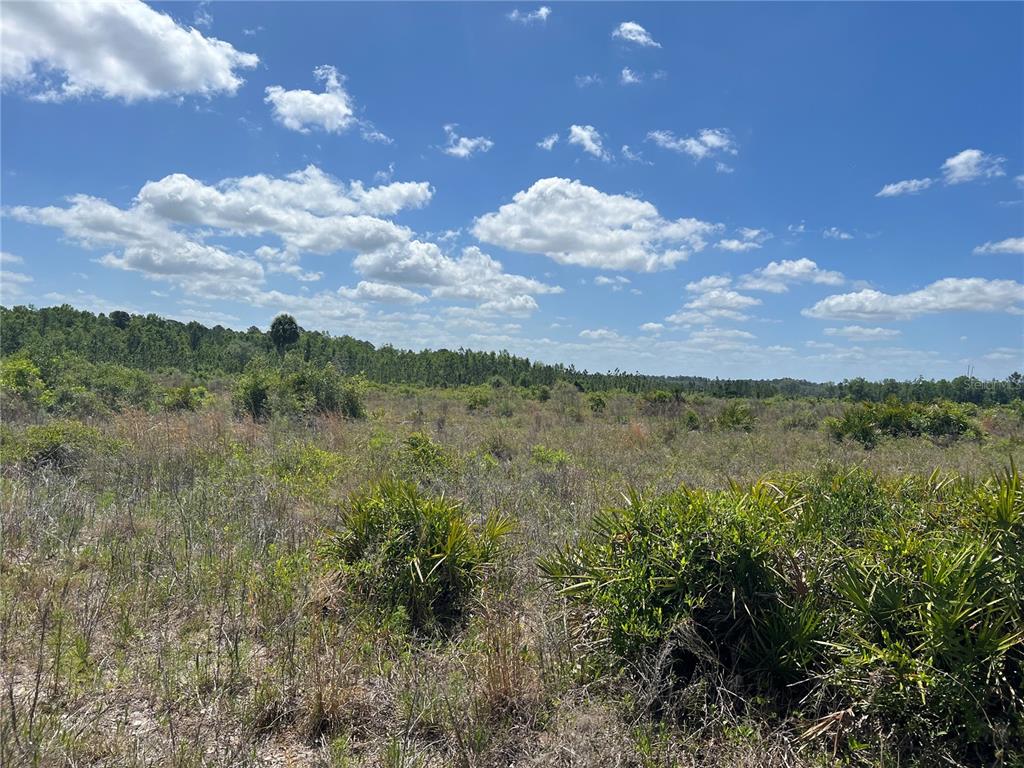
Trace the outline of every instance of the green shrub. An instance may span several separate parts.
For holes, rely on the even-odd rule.
[[[168,389],[164,396],[163,407],[170,411],[195,411],[202,407],[209,397],[209,393],[204,386],[190,386],[186,384]]]
[[[601,511],[578,545],[565,547],[539,562],[543,575],[576,607],[576,619],[600,662],[631,668],[651,685],[685,681],[701,661],[713,664],[718,675],[734,675],[732,684],[768,694],[791,716],[823,720],[847,709],[854,714],[843,733],[850,750],[880,736],[910,764],[1010,764],[1024,732],[1024,489],[1016,469],[984,484],[941,478],[900,478],[884,483],[862,469],[842,472],[828,468],[810,478],[787,477],[721,492],[681,490],[655,499],[631,494],[625,506]]]
[[[471,389],[467,392],[466,399],[467,410],[472,411],[477,411],[485,409],[491,404],[491,394],[489,390],[480,387]]]
[[[795,596],[774,567],[777,544],[769,523],[777,517],[777,509],[763,487],[752,490],[753,503],[684,487],[667,496],[647,498],[631,492],[626,506],[604,510],[595,517],[588,534],[577,547],[568,547],[539,562],[544,576],[559,585],[561,594],[584,607],[587,619],[616,657],[643,674],[645,665],[663,649],[679,626],[695,629],[703,641],[723,653],[722,664],[753,675],[762,663],[798,668],[804,655],[814,654],[816,635],[779,641],[758,633],[759,626],[783,615]],[[691,649],[679,648],[677,669],[685,669],[695,661]],[[747,657],[759,656],[762,661],[745,661]]]
[[[428,434],[421,432],[415,432],[403,441],[401,463],[407,471],[419,477],[439,479],[449,474],[454,466],[454,461],[445,450],[443,446],[431,439]]]
[[[17,397],[31,404],[36,403],[45,392],[45,385],[40,376],[40,369],[28,358],[18,356],[0,360],[0,392],[6,397]]]
[[[724,429],[731,430],[751,431],[753,429],[755,420],[748,404],[742,401],[736,400],[730,402],[722,409],[717,418],[717,422],[718,426]]]
[[[367,383],[363,376],[344,378],[332,364],[321,366],[306,362],[292,351],[286,357],[280,369],[274,369],[263,359],[253,359],[236,381],[232,398],[236,412],[257,419],[265,418],[270,415],[289,417],[303,417],[315,414],[337,413],[349,418],[362,418],[366,416],[363,399]]]
[[[114,445],[96,429],[78,421],[58,420],[46,424],[29,426],[20,435],[5,429],[0,446],[0,464],[22,464],[32,467],[48,466],[63,470],[78,469],[88,456],[102,454]]]
[[[840,417],[830,417],[825,420],[824,427],[831,438],[840,442],[846,438],[856,441],[866,448],[873,448],[882,437],[894,438],[926,435],[934,438],[955,439],[962,437],[981,437],[980,427],[973,419],[968,405],[944,401],[929,404],[915,403],[903,403],[892,397],[883,403],[862,402],[848,406]]]
[[[683,423],[686,429],[690,431],[698,431],[700,428],[700,420],[698,414],[691,409],[688,409],[683,416]]]
[[[542,403],[550,400],[551,394],[550,388],[544,385],[534,385],[528,388],[528,397]]]
[[[232,395],[232,401],[237,413],[248,416],[256,420],[264,418],[270,414],[270,401],[273,382],[273,376],[271,371],[262,360],[257,359],[250,362],[243,373],[237,379]]]
[[[289,353],[279,374],[275,389],[275,412],[284,415],[296,415],[337,413],[349,418],[365,418],[365,411],[362,400],[366,384],[364,377],[345,379],[333,364],[317,365],[303,361],[296,353]]]
[[[562,468],[570,463],[570,457],[564,450],[548,448],[543,445],[536,445],[532,448],[531,455],[531,460],[536,464],[543,467],[556,468]]]
[[[321,560],[338,578],[337,585],[362,605],[389,615],[398,610],[404,613],[413,629],[429,631],[443,630],[461,621],[486,575],[495,568],[503,554],[503,539],[511,530],[509,519],[492,515],[480,526],[471,525],[462,506],[448,499],[422,495],[414,485],[387,479],[365,493],[354,495],[342,517],[340,529],[322,539],[319,549]]]
[[[603,413],[606,407],[606,402],[603,396],[599,393],[595,392],[591,392],[586,395],[586,401],[592,413],[598,414]]]

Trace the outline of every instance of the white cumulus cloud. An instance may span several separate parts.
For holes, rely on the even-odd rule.
[[[585,152],[605,161],[609,160],[610,156],[603,145],[601,136],[597,129],[590,125],[574,125],[570,126],[569,133],[568,142],[581,147]]]
[[[706,246],[706,238],[718,231],[720,226],[692,218],[664,219],[652,203],[622,195],[604,193],[579,181],[555,177],[537,180],[529,189],[516,193],[512,202],[478,218],[474,224],[473,233],[479,240],[511,250],[542,254],[560,263],[614,270],[653,271],[668,268]]]
[[[652,39],[650,35],[644,27],[634,21],[627,21],[619,24],[612,32],[612,37],[620,39],[624,41],[646,47],[661,47],[661,45]]]
[[[276,120],[291,130],[306,133],[315,128],[330,133],[342,133],[356,122],[353,104],[343,85],[343,77],[332,65],[321,65],[314,70],[315,79],[324,82],[324,92],[316,93],[305,89],[287,90],[278,85],[266,87],[265,102],[272,105],[272,110]]]
[[[987,242],[973,249],[973,254],[1024,254],[1024,237],[1012,237],[996,242]]]
[[[4,40],[0,53],[0,68],[4,88],[23,88],[30,97],[44,101],[55,101],[95,95],[128,101],[195,95],[234,94],[244,81],[236,71],[254,67],[260,62],[257,55],[236,50],[231,44],[178,25],[168,14],[158,12],[139,0],[116,2],[5,2],[0,19],[0,34]]]
[[[180,173],[144,185],[129,208],[120,208],[104,200],[84,195],[72,196],[65,207],[12,207],[4,213],[18,220],[59,228],[67,238],[87,248],[106,250],[99,263],[171,283],[190,295],[241,301],[256,306],[296,307],[326,322],[359,313],[362,302],[418,304],[430,299],[475,303],[478,312],[523,314],[538,308],[534,295],[562,292],[561,288],[524,276],[505,273],[501,263],[476,248],[466,248],[457,259],[444,254],[435,243],[419,241],[410,229],[383,217],[427,203],[433,193],[428,183],[400,181],[369,189],[356,180],[345,185],[312,166],[281,178],[259,175],[228,179],[209,185]],[[327,254],[354,253],[353,266],[365,279],[353,287],[311,296],[290,295],[266,287],[269,274],[287,274],[301,281],[319,280],[321,275],[303,270],[299,262],[304,253]],[[246,252],[208,241],[231,236],[275,239]]]
[[[473,138],[460,136],[456,133],[457,124],[446,124],[443,128],[447,138],[446,144],[441,148],[444,153],[451,156],[465,159],[477,153],[486,153],[494,146],[494,142],[488,138],[482,136]]]
[[[943,178],[946,184],[950,185],[968,182],[981,178],[989,178],[1006,175],[1002,167],[1006,158],[987,154],[977,149],[966,149],[945,160],[942,166]]]
[[[802,312],[805,316],[826,319],[876,320],[881,319],[908,319],[929,314],[958,311],[1023,313],[1020,305],[1024,300],[1024,285],[1013,280],[974,278],[943,278],[917,291],[901,294],[887,294],[870,288],[851,293],[829,296]]]
[[[537,22],[543,23],[547,20],[551,13],[550,7],[546,6],[541,6],[533,11],[525,12],[515,9],[507,15],[510,20],[524,24],[531,24]]]
[[[658,146],[675,152],[689,155],[698,161],[721,154],[738,155],[738,148],[730,132],[725,129],[701,129],[696,136],[688,137],[678,137],[670,130],[656,130],[648,132],[647,139]],[[731,172],[731,168],[726,166],[720,171]]]
[[[840,272],[822,269],[812,260],[805,258],[794,260],[771,261],[768,265],[740,278],[739,288],[749,290],[758,290],[776,293],[787,292],[789,283],[806,282],[828,285],[842,285],[845,281],[845,276]]]

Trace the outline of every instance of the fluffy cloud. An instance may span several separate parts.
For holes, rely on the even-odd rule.
[[[507,15],[510,20],[524,24],[531,24],[536,22],[545,23],[551,13],[551,9],[546,6],[541,6],[534,11],[528,12],[522,12],[516,9]]]
[[[1011,280],[990,280],[982,278],[946,278],[930,284],[923,289],[904,294],[887,294],[870,288],[852,293],[829,296],[802,312],[807,317],[864,320],[889,318],[896,319],[908,319],[922,315],[956,311],[1005,312],[1019,314],[1024,310],[1019,306],[1024,300],[1024,284]]]
[[[1003,166],[1006,158],[987,154],[977,149],[967,149],[946,159],[941,166],[942,180],[946,185],[952,185],[969,182],[981,178],[989,178],[1006,175]],[[875,197],[892,197],[920,193],[935,184],[935,179],[927,177],[920,179],[910,179],[884,185]]]
[[[357,122],[352,101],[343,86],[343,78],[334,66],[322,65],[313,70],[315,78],[324,83],[324,92],[318,93],[303,89],[287,90],[277,84],[266,88],[265,102],[272,105],[275,119],[289,129],[304,133],[317,129],[330,133],[342,133]],[[364,133],[369,140],[388,139],[381,134],[371,130]]]
[[[973,254],[999,254],[1003,253],[1016,254],[1024,254],[1024,237],[1014,237],[995,242],[988,242],[973,249]]]
[[[835,327],[824,328],[824,334],[831,336],[837,336],[857,341],[873,341],[890,339],[900,335],[901,331],[894,329],[890,329],[879,327],[867,327],[856,325],[850,325],[839,328]]]
[[[603,85],[603,80],[599,75],[592,73],[593,74],[581,75],[577,75],[575,78],[576,87],[584,88],[594,85]]]
[[[672,131],[664,130],[655,130],[648,133],[647,140],[654,142],[658,146],[679,153],[686,154],[698,161],[723,153],[733,155],[738,154],[738,149],[729,131],[724,129],[702,129],[695,137],[677,137]],[[726,166],[722,170],[727,172],[732,170]]]
[[[527,277],[505,273],[499,262],[476,247],[465,248],[459,258],[452,258],[444,254],[435,244],[413,240],[407,243],[356,256],[353,263],[356,269],[368,277],[395,284],[427,287],[434,298],[478,301],[488,308],[519,314],[537,309],[537,305],[531,294],[561,293],[562,289]]]
[[[589,125],[571,125],[569,131],[568,142],[581,147],[585,152],[605,161],[609,160],[610,156],[603,146],[601,136],[597,129]]]
[[[620,39],[624,41],[646,47],[661,47],[660,44],[653,40],[644,27],[633,21],[621,22],[612,32],[612,37]]]
[[[910,194],[916,194],[927,189],[932,185],[934,180],[930,178],[924,178],[922,179],[910,179],[888,184],[883,187],[875,196],[878,197],[893,197]]]
[[[448,124],[443,127],[447,138],[446,144],[441,148],[444,153],[454,157],[467,158],[478,152],[487,153],[495,144],[487,137],[476,137],[472,138],[460,136],[456,133],[457,124]]]
[[[527,190],[518,192],[510,203],[475,220],[473,233],[479,240],[512,250],[546,255],[559,263],[614,270],[653,271],[668,268],[706,246],[705,238],[715,233],[719,226],[694,219],[665,220],[651,203],[622,195],[608,194],[577,181],[554,177],[538,180]]]
[[[711,275],[686,284],[686,291],[693,296],[680,310],[665,318],[671,324],[687,326],[696,325],[707,325],[719,320],[742,321],[750,319],[744,310],[760,304],[762,300],[739,293],[732,288],[732,279],[724,275]]]
[[[104,200],[77,194],[69,199],[69,207],[63,208],[50,206],[41,208],[13,207],[8,214],[19,220],[59,228],[68,237],[86,247],[94,248],[119,247],[120,253],[107,253],[100,261],[107,266],[144,273],[150,276],[188,285],[196,292],[208,295],[222,295],[227,285],[235,292],[253,288],[263,280],[263,268],[257,260],[191,239],[145,209],[137,206],[124,211]]]
[[[842,285],[845,281],[845,276],[840,272],[821,269],[814,261],[806,258],[795,260],[772,261],[766,266],[740,278],[739,288],[750,290],[758,290],[776,293],[787,292],[789,284],[797,282],[808,282],[827,285]]]
[[[169,15],[155,11],[140,0],[117,2],[45,2],[5,3],[0,25],[3,42],[0,65],[4,87],[24,87],[33,99],[55,101],[92,95],[129,101],[191,95],[234,94],[244,81],[235,70],[255,67],[260,60],[255,54],[240,52],[228,43],[179,26]]]
[[[968,182],[981,178],[996,177],[1006,175],[1002,167],[1005,162],[1005,158],[987,154],[977,149],[966,149],[944,161],[942,168],[944,182],[951,185]]]
[[[401,286],[369,281],[360,281],[355,288],[340,288],[338,293],[353,300],[369,301],[381,303],[418,304],[428,300],[424,296]]]
[[[130,208],[122,209],[106,201],[82,195],[70,198],[68,207],[13,207],[5,213],[20,220],[59,228],[70,239],[90,248],[112,249],[99,260],[107,266],[141,273],[147,277],[168,281],[190,295],[244,301],[260,307],[282,301],[328,318],[352,312],[356,302],[421,303],[426,298],[412,289],[425,289],[436,299],[476,302],[480,311],[523,313],[537,308],[534,294],[559,293],[561,289],[524,276],[506,274],[499,262],[476,248],[466,248],[458,259],[444,255],[436,244],[417,240],[409,229],[372,214],[392,215],[403,208],[423,206],[433,193],[426,183],[399,182],[367,189],[359,181],[344,185],[312,166],[280,179],[261,175],[231,179],[210,186],[179,173],[145,184]],[[300,280],[317,280],[320,275],[303,271],[298,262],[303,253],[331,254],[346,251],[356,253],[353,265],[366,279],[354,287],[318,294],[319,298],[295,297],[265,288],[267,273],[286,273]],[[283,248],[263,244],[249,254],[207,242],[211,237],[276,237]]]

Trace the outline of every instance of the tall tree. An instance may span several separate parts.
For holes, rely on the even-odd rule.
[[[279,314],[273,321],[270,328],[270,335],[272,341],[280,356],[287,348],[297,342],[299,338],[299,327],[294,317],[288,314]]]

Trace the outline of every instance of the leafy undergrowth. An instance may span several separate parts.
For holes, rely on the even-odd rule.
[[[972,415],[971,406],[947,401],[940,401],[926,404],[900,401],[891,398],[882,403],[862,402],[848,406],[840,417],[828,417],[823,424],[831,437],[840,442],[846,438],[853,440],[868,448],[873,448],[883,436],[891,438],[921,436],[951,440],[962,438],[981,438],[982,430]]]
[[[502,553],[503,540],[511,530],[511,520],[497,515],[488,517],[481,526],[473,525],[460,505],[446,498],[423,495],[414,484],[386,479],[367,492],[354,495],[344,513],[340,528],[319,543],[319,557],[327,569],[335,575],[337,585],[344,597],[353,597],[362,605],[378,611],[384,617],[393,617],[396,611],[415,630],[431,632],[449,629],[463,620],[469,601],[475,596],[484,577],[495,568]]]
[[[809,478],[786,477],[719,492],[685,488],[657,498],[631,493],[623,506],[600,512],[581,541],[539,561],[543,573],[576,608],[577,624],[593,644],[595,658],[612,667],[623,664],[648,686],[652,706],[670,713],[676,696],[702,677],[769,700],[784,718],[808,721],[807,737],[831,736],[838,754],[870,760],[899,759],[902,764],[1014,764],[1023,758],[1024,592],[1024,488],[1015,469],[984,483],[938,476],[881,481],[862,471],[827,471]]]

